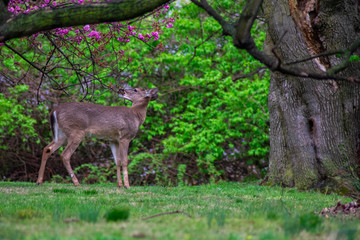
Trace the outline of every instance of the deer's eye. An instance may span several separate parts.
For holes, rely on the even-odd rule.
[[[137,92],[136,88],[135,90],[134,88],[134,92]]]

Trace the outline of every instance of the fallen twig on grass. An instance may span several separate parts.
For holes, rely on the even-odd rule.
[[[180,213],[185,215],[190,218],[191,218],[193,217],[189,214],[185,212],[177,210],[178,211],[167,212],[154,215],[143,218],[142,220],[146,220],[160,216],[174,214]]]

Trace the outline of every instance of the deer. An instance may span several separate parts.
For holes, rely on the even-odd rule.
[[[148,104],[158,98],[158,88],[153,88],[148,90],[141,88],[133,88],[127,85],[119,90],[119,97],[132,102],[132,107],[120,106],[105,106],[92,103],[80,102],[72,102],[60,104],[51,111],[50,116],[50,122],[53,138],[52,142],[44,148],[37,180],[37,185],[43,184],[43,178],[46,164],[49,157],[61,146],[67,141],[67,144],[61,155],[62,161],[75,186],[80,186],[79,182],[72,169],[70,162],[71,155],[73,154],[86,135],[90,134],[100,138],[104,138],[109,140],[111,151],[113,155],[117,171],[117,187],[122,188],[123,186],[121,175],[121,166],[124,178],[124,186],[127,190],[130,188],[127,169],[128,161],[128,152],[129,144],[136,135],[140,127],[145,121]]]

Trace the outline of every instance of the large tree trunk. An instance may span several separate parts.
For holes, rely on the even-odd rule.
[[[360,191],[359,173],[358,171],[360,159],[360,85],[347,82],[331,81],[322,81],[288,76],[278,73],[272,73],[269,97],[270,129],[270,164],[269,183],[305,189],[314,188],[327,189],[346,194]],[[265,15],[268,25],[268,48],[275,52],[282,64],[291,62],[321,53],[325,51],[348,48],[359,36],[360,27],[358,1],[352,0],[339,1],[333,0],[267,0],[264,7]],[[308,69],[327,69],[341,61],[335,56],[330,56],[299,64]],[[360,68],[359,63],[354,63],[341,74],[345,76],[360,76]]]

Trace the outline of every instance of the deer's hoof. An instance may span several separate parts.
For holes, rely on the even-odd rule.
[[[37,182],[36,185],[39,186],[42,184],[39,182]]]

